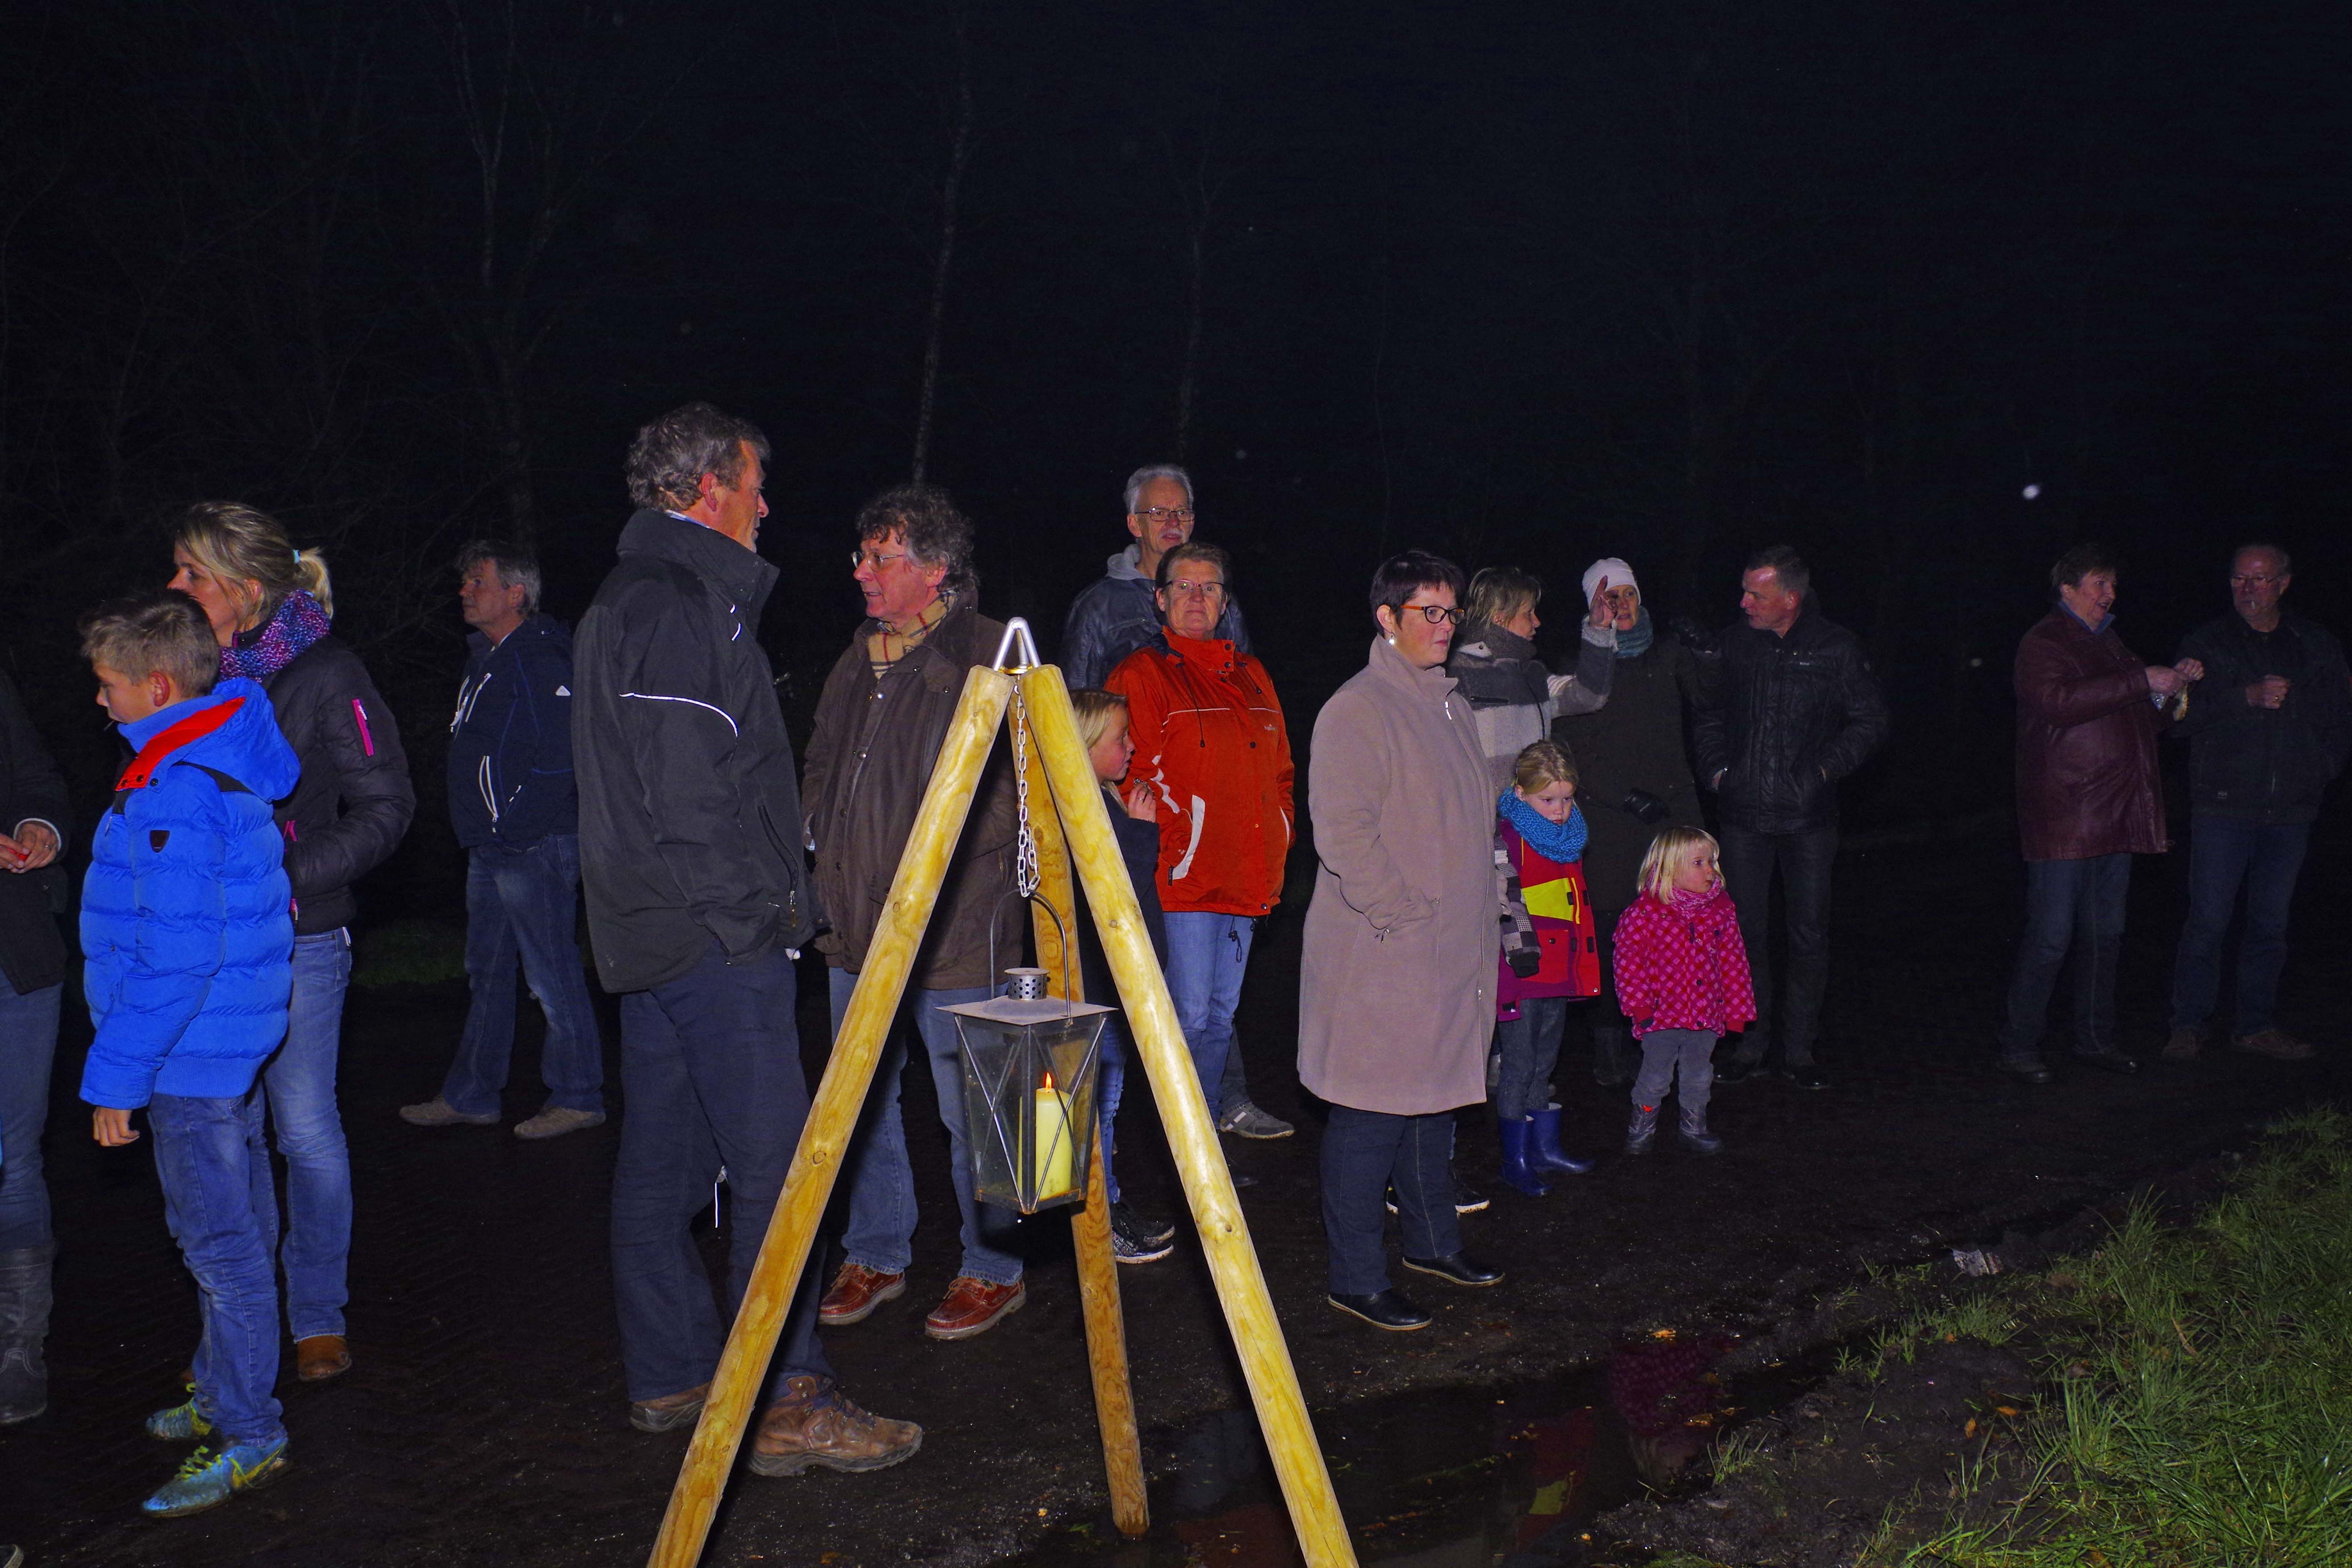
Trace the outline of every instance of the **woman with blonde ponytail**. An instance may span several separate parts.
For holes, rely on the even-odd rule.
[[[297,937],[288,1036],[263,1071],[253,1137],[258,1152],[263,1106],[289,1169],[287,1230],[280,1254],[299,1374],[310,1382],[335,1376],[351,1366],[344,1321],[352,1212],[351,1165],[335,1096],[341,1012],[351,965],[350,926],[357,912],[352,885],[395,849],[414,816],[415,798],[396,723],[357,655],[331,634],[332,597],[327,562],[318,550],[296,548],[274,518],[241,502],[205,502],[190,508],[175,532],[172,585],[201,605],[221,647],[222,672],[261,681],[302,769],[294,793],[276,805],[293,897]],[[255,1170],[257,1192],[271,1184],[266,1163]]]

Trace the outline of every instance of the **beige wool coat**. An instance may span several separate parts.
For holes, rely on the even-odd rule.
[[[1391,1114],[1427,1114],[1486,1100],[1485,1062],[1494,1026],[1500,931],[1495,864],[1496,796],[1470,706],[1443,668],[1417,669],[1382,638],[1373,639],[1368,667],[1343,685],[1323,707],[1315,724],[1308,777],[1308,809],[1320,865],[1304,927],[1298,1067],[1303,1085],[1331,1103]]]

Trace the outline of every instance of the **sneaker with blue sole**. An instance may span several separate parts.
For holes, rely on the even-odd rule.
[[[264,1487],[282,1476],[288,1468],[285,1438],[273,1443],[198,1447],[183,1463],[175,1476],[140,1505],[142,1515],[155,1519],[183,1517],[215,1508],[238,1493]]]
[[[144,1426],[149,1436],[163,1441],[184,1442],[200,1441],[211,1436],[215,1428],[197,1409],[192,1398],[184,1404],[153,1413],[146,1418]]]

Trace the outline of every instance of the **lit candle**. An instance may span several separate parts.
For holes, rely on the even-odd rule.
[[[1030,1152],[1030,1173],[1034,1193],[1040,1199],[1068,1191],[1072,1185],[1072,1152],[1066,1103],[1056,1089],[1051,1073],[1045,1073],[1041,1087],[1035,1092],[1033,1143]]]

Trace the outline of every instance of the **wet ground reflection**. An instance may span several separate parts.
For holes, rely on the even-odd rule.
[[[1424,1568],[1567,1568],[1611,1560],[1596,1553],[1589,1528],[1593,1517],[1649,1489],[1670,1490],[1704,1474],[1700,1458],[1717,1433],[1745,1412],[1714,1369],[1735,1342],[1729,1335],[1681,1336],[1665,1331],[1622,1347],[1599,1367],[1516,1387],[1428,1391],[1314,1413],[1333,1479],[1361,1561]],[[1036,1568],[1108,1563],[1125,1568],[1289,1568],[1301,1562],[1253,1415],[1238,1409],[1213,1415],[1146,1443],[1154,1476],[1151,1534],[1128,1542],[1103,1519],[1066,1529],[1022,1562]]]

